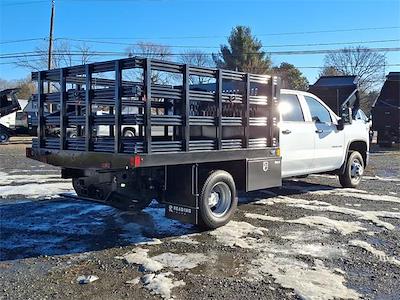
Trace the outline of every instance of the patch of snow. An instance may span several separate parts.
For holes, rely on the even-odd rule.
[[[147,276],[144,280],[144,287],[149,290],[150,290],[151,294],[156,294],[161,296],[162,298],[167,299],[171,299],[171,295],[172,289],[177,287],[184,286],[185,282],[181,280],[177,281],[175,281],[171,278],[169,277],[173,274],[171,272],[167,272],[165,273],[161,273],[156,275],[154,274],[149,274],[147,275],[152,275],[154,276],[149,276],[145,275],[144,277]]]
[[[400,260],[397,259],[393,257],[388,256],[384,251],[379,250],[375,248],[370,244],[364,241],[358,240],[352,240],[348,243],[352,246],[361,248],[369,252],[375,256],[381,261],[387,262],[397,266],[400,267]]]
[[[188,235],[183,235],[176,238],[170,240],[170,242],[177,243],[184,243],[188,244],[197,245],[199,244],[199,242],[191,238],[192,236],[196,236],[201,234],[190,234]]]
[[[309,200],[294,198],[289,197],[285,196],[278,196],[276,197],[259,200],[253,203],[258,204],[266,205],[283,204],[303,204],[307,205],[311,204],[324,205],[330,205],[329,203],[321,201],[313,200]]]
[[[153,259],[148,257],[148,249],[138,248],[137,248],[132,252],[134,253],[129,253],[125,254],[121,257],[115,257],[118,259],[125,259],[128,263],[141,265],[142,268],[146,271],[152,272],[156,272],[162,270],[164,267],[164,265],[157,261],[153,260]]]
[[[172,269],[176,271],[182,271],[186,269],[192,269],[196,267],[203,262],[210,261],[210,258],[200,253],[191,253],[179,254],[167,252],[168,253],[163,253],[159,255],[152,257],[152,259],[160,263],[164,266]]]
[[[99,277],[95,275],[91,275],[85,276],[87,275],[82,275],[77,278],[77,282],[80,284],[88,284],[93,282],[99,279]]]
[[[345,235],[360,231],[367,230],[363,227],[362,227],[360,222],[350,222],[337,220],[333,220],[326,217],[320,216],[310,216],[302,217],[297,219],[289,220],[284,220],[283,218],[257,214],[250,213],[246,213],[245,216],[252,219],[257,219],[269,221],[290,223],[297,224],[307,225],[308,226],[317,228],[322,231],[327,232],[335,231]]]
[[[355,207],[361,207],[361,204],[357,203],[345,203],[346,206]]]
[[[316,211],[326,211],[333,212],[350,215],[354,216],[361,220],[369,221],[373,223],[377,226],[385,228],[389,230],[394,230],[395,226],[387,222],[381,221],[378,217],[394,218],[399,219],[400,215],[399,213],[383,211],[366,211],[358,210],[350,208],[337,206],[331,204],[323,201],[311,200],[300,199],[284,196],[274,197],[275,198],[263,199],[256,202],[259,204],[267,204],[271,205],[270,203],[274,204],[281,203],[288,205],[286,206],[294,207]],[[354,207],[359,205],[353,204]],[[360,196],[368,196],[364,194]],[[271,221],[275,221],[272,218]]]
[[[363,211],[350,208],[341,207],[333,205],[323,206],[314,205],[294,204],[290,204],[287,206],[311,210],[316,211],[326,211],[333,212],[355,216],[360,220],[369,221],[373,223],[378,227],[382,227],[388,230],[392,230],[396,227],[390,223],[380,220],[379,217],[394,218],[400,218],[400,213],[391,212],[383,211]]]
[[[6,197],[19,195],[34,198],[42,198],[40,197],[50,198],[56,196],[60,193],[66,192],[72,190],[72,186],[71,182],[61,182],[59,183],[49,183],[35,184],[33,183],[15,186],[0,186],[0,197]]]
[[[310,230],[302,231],[295,231],[287,232],[287,234],[283,236],[280,237],[283,239],[293,241],[314,241],[319,240],[317,241],[325,240],[331,237],[330,236],[330,235],[325,233],[321,233],[321,232],[317,230],[313,230],[309,229]]]
[[[139,278],[141,277],[137,277],[131,280],[126,281],[125,283],[128,284],[135,285],[139,283],[141,279]]]
[[[195,268],[200,264],[211,260],[210,258],[200,253],[189,253],[179,254],[167,252],[151,257],[148,256],[149,249],[136,248],[133,252],[124,254],[125,255],[116,257],[118,259],[123,259],[130,263],[136,264],[140,265],[142,271],[153,272],[142,276],[141,280],[145,288],[151,291],[152,294],[159,294],[162,298],[171,299],[171,292],[173,288],[185,285],[185,282],[181,280],[177,281],[173,281],[173,273],[169,272],[156,274],[153,273],[160,271],[165,268],[169,268],[175,271],[181,271]],[[138,284],[138,280],[137,278],[125,283],[133,284]]]
[[[293,258],[266,256],[264,255],[252,261],[253,268],[249,270],[249,276],[256,279],[260,279],[269,275],[273,276],[277,283],[286,288],[294,289],[295,293],[303,299],[358,299],[361,295],[345,286],[345,279],[343,275],[333,272],[324,266],[322,262],[318,261],[314,266],[310,266],[305,263]]]
[[[372,180],[386,181],[393,182],[400,182],[400,179],[395,177],[389,177],[373,176],[363,176],[363,179]]]
[[[157,245],[162,244],[162,241],[161,240],[157,238],[154,238],[148,241],[145,241],[137,243],[137,245]]]
[[[181,271],[187,269],[191,269],[196,267],[203,262],[210,261],[210,257],[205,256],[204,254],[198,253],[189,253],[179,254],[168,252],[160,254],[156,256],[150,257],[148,255],[149,250],[141,248],[136,248],[133,252],[124,254],[125,255],[116,257],[118,259],[125,259],[128,263],[141,265],[142,269],[146,271],[152,272],[156,272],[168,267],[173,269],[177,271]]]
[[[376,176],[365,176],[365,174],[362,178],[366,180],[374,180],[383,181],[396,182],[400,182],[400,179],[395,177],[383,177],[375,175]],[[325,174],[311,174],[310,177],[316,177],[332,179],[337,179],[337,176]]]
[[[288,185],[290,186],[285,186],[285,188],[297,190],[301,192],[314,194],[317,195],[333,195],[338,196],[358,198],[359,199],[372,201],[383,202],[381,201],[387,202],[400,203],[400,198],[398,197],[386,195],[380,195],[372,194],[367,191],[349,188],[321,189],[317,187],[308,187],[292,185]]]
[[[246,222],[242,222],[230,221],[229,223],[210,232],[209,234],[215,237],[221,243],[227,246],[232,247],[236,246],[242,248],[253,248],[249,243],[249,239],[252,241],[257,240],[257,237],[263,236],[265,231],[269,231],[266,228],[254,226]],[[256,237],[249,237],[246,239],[242,238],[249,235],[255,236]]]
[[[321,258],[346,255],[346,251],[342,249],[341,245],[324,245],[320,243],[304,243],[297,241],[288,241],[283,243],[276,243],[269,240],[267,236],[263,236],[265,228],[254,226],[246,222],[231,222],[225,226],[210,233],[216,237],[217,241],[226,246],[233,247],[246,248],[256,250],[259,254],[258,258],[253,260],[249,266],[247,281],[262,280],[266,276],[273,276],[277,283],[287,288],[294,289],[297,294],[304,299],[329,299],[338,298],[355,299],[361,296],[358,293],[346,287],[343,272],[334,272],[325,267],[321,260],[316,260],[312,266],[298,259],[299,255]],[[282,218],[263,215],[251,214],[245,214],[248,216],[277,221],[286,222]],[[332,228],[338,229],[339,225],[334,226],[325,218],[323,224],[328,223]],[[321,220],[309,220],[310,224],[314,224],[321,223]],[[341,229],[346,233],[353,230],[347,230]],[[360,227],[355,229],[359,230],[364,229]]]
[[[14,169],[15,170],[11,170],[7,173],[11,174],[28,173],[32,174],[37,173],[44,173],[42,172],[50,173],[52,172],[59,175],[60,173],[60,171],[56,169],[40,169],[30,170]],[[1,175],[1,171],[0,173]]]
[[[22,174],[24,175],[19,174],[15,174],[13,175],[9,174],[5,176],[3,176],[5,175],[0,173],[0,185],[18,184],[25,183],[45,183],[49,181],[68,182],[72,181],[70,180],[62,179],[60,175],[58,174]]]
[[[383,201],[386,202],[400,203],[400,198],[398,197],[386,195],[365,194],[356,193],[344,191],[340,191],[335,193],[335,195],[347,197],[351,197],[358,198],[364,200],[374,201],[381,202]]]

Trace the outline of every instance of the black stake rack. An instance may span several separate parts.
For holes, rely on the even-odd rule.
[[[33,97],[38,103],[38,138],[33,140],[33,150],[50,153],[91,152],[136,155],[146,155],[197,152],[244,151],[259,150],[274,149],[278,147],[278,107],[280,88],[280,80],[276,77],[194,66],[150,59],[133,57],[32,73],[32,79],[38,83],[38,93]],[[157,80],[161,76],[171,79],[169,84],[160,84]],[[136,136],[124,136],[125,127],[135,131]],[[51,85],[51,93],[45,93],[47,83]],[[107,135],[99,134],[101,128],[107,128]],[[192,83],[200,77],[204,83]]]

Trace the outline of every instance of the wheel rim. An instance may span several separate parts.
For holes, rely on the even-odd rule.
[[[226,183],[222,182],[220,182],[215,184],[211,190],[210,194],[208,198],[208,206],[211,211],[212,214],[216,217],[221,217],[225,215],[229,210],[231,206],[232,200],[232,195],[231,191],[229,187]]]
[[[126,137],[135,137],[134,133],[131,131],[126,131],[124,135]]]
[[[363,166],[360,160],[356,158],[356,159],[353,160],[351,164],[351,169],[350,171],[351,179],[355,181],[360,181],[363,174],[364,170]]]

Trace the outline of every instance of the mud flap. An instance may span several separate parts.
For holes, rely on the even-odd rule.
[[[166,217],[184,222],[184,223],[199,224],[199,207],[198,203],[199,199],[198,184],[198,167],[196,163],[192,165],[181,165],[167,166],[166,175],[166,189],[165,193],[168,197],[165,201],[165,213]]]

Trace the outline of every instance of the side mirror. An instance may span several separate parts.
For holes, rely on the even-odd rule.
[[[337,129],[340,131],[344,129],[344,121],[342,118],[338,120]]]
[[[341,111],[341,115],[340,116],[343,123],[344,124],[351,124],[352,122],[352,109],[349,107],[343,107]]]

